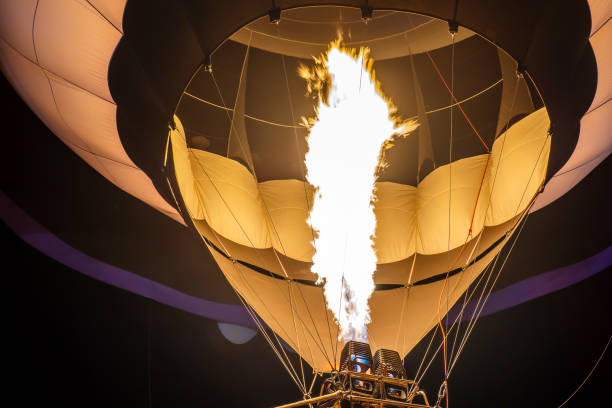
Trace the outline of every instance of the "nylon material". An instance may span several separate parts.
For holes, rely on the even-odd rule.
[[[440,307],[440,317],[444,317],[446,313],[446,289],[443,293],[444,280],[429,284],[410,288],[402,288],[375,292],[370,300],[371,314],[373,323],[368,326],[368,333],[376,342],[378,347],[396,349],[404,358],[412,349],[438,322],[439,317],[437,311],[441,292],[444,305]],[[507,242],[508,236],[496,250],[491,252],[460,274],[448,278],[447,284],[448,292],[448,305],[449,311],[469,286],[480,274]],[[406,324],[401,325],[398,337],[397,314],[388,312],[396,309],[398,304],[401,304],[401,293],[406,290],[410,291],[404,306],[404,313]],[[396,338],[400,339],[397,347],[395,342]],[[379,328],[379,319],[381,324]]]
[[[487,226],[500,224],[508,220],[524,209],[538,190],[545,177],[550,147],[550,139],[548,133],[550,122],[545,108],[541,108],[515,124],[496,140],[493,146],[487,177],[487,181],[489,192],[494,182],[485,223]]]
[[[32,40],[32,23],[35,13],[37,0],[4,0],[0,2],[0,37],[32,61],[36,61],[36,56]]]
[[[312,244],[313,232],[307,221],[310,210],[306,203],[312,204],[314,197],[314,192],[311,184],[298,180],[272,180],[259,183],[259,189],[261,196],[265,203],[271,218],[269,228],[274,248],[281,253],[291,258],[304,262],[311,262],[315,250]]]
[[[73,143],[87,146],[90,152],[103,156],[130,166],[135,166],[124,150],[119,138],[116,121],[116,105],[106,101],[82,89],[68,83],[52,74],[48,74],[52,85],[56,104],[67,126],[78,136],[79,140]]]
[[[389,182],[379,182],[375,184],[377,200],[374,206],[374,211],[377,222],[374,240],[374,246],[379,264],[389,263],[410,257],[415,251],[416,221],[417,191],[416,187]]]
[[[612,39],[612,23],[608,21],[589,39],[595,55],[597,66],[597,87],[595,96],[589,110],[597,107],[612,98],[612,47],[609,40]]]
[[[571,157],[561,169],[557,173],[557,175],[562,174],[586,163],[611,150],[612,148],[612,119],[612,101],[609,101],[598,108],[584,115],[580,124],[580,133],[577,145]]]
[[[122,24],[124,11],[127,0],[87,0],[103,15],[117,28],[123,32]]]
[[[531,212],[537,211],[558,199],[571,189],[594,168],[609,154],[610,148],[609,140],[612,134],[612,123],[608,118],[612,116],[609,112],[612,106],[609,100],[612,87],[612,57],[609,44],[601,34],[606,29],[608,33],[607,38],[611,38],[610,30],[612,26],[609,21],[604,28],[600,26],[612,15],[612,3],[607,0],[590,0],[592,17],[598,16],[598,20],[593,18],[591,34],[599,28],[595,36],[591,36],[591,42],[598,67],[598,80],[596,94],[587,114],[582,118],[579,139],[572,155],[566,163],[547,184],[544,190],[532,207]],[[603,124],[595,126],[592,122],[598,115]],[[586,154],[593,155],[590,159],[594,162],[584,162]],[[604,103],[606,93],[609,99]],[[600,25],[596,26],[596,21],[601,21]],[[604,146],[600,145],[603,140]]]
[[[42,120],[59,136],[67,133],[66,129],[56,108],[47,78],[43,70],[37,65],[31,62],[12,49],[5,41],[0,41],[0,60],[2,63],[4,73],[11,81],[20,95],[37,115]]]
[[[147,175],[140,169],[132,167],[98,156],[98,159],[111,175],[114,184],[129,194],[145,202],[154,208],[158,209],[163,212],[176,213],[176,210],[161,197]]]
[[[323,346],[308,314],[299,293],[295,294],[298,301],[294,304],[296,311],[295,317],[290,302],[289,283],[264,276],[241,265],[232,263],[211,249],[211,253],[228,281],[270,328],[295,350],[298,350],[297,339],[300,335],[300,346],[302,358],[316,370],[329,371],[331,368],[322,350],[327,351]],[[312,293],[303,291],[304,297],[311,313],[318,313],[313,316],[318,330],[325,330],[323,334],[328,338],[330,333],[325,316],[321,312],[327,313],[323,305],[319,308],[314,306],[318,303]],[[293,325],[294,316],[298,329],[297,337]],[[314,289],[322,291],[319,287]]]
[[[262,199],[259,193],[257,184],[253,176],[244,166],[237,162],[209,152],[193,149],[191,153],[191,164],[198,193],[206,214],[208,222],[213,229],[224,237],[246,246],[253,246],[257,248],[268,248],[272,246]]]
[[[221,236],[215,231],[203,220],[194,220],[194,224],[199,233],[211,242],[221,251],[227,250],[232,256],[239,260],[273,273],[278,276],[284,276],[283,269],[280,265],[272,248],[262,249],[255,249],[251,247],[238,244]],[[277,253],[286,271],[291,279],[300,279],[314,281],[318,278],[310,271],[310,263],[301,262],[291,258],[286,257],[280,253]]]
[[[99,173],[125,191],[166,214],[176,214],[176,210],[163,200],[145,173],[124,165],[125,169],[120,169],[116,163],[87,152],[90,142],[96,144],[95,140],[88,140],[89,134],[79,134],[87,141],[87,145],[65,124],[63,120],[76,120],[80,118],[64,118],[57,110],[47,75],[52,76],[49,72],[45,73],[43,69],[14,50],[5,41],[0,40],[0,57],[4,72],[28,105],[54,134],[74,151]],[[52,39],[48,38],[42,43],[37,42],[37,53],[45,54],[57,61],[62,58],[61,64],[70,65],[72,70],[79,71],[79,78],[86,78],[95,73],[90,70],[91,66],[86,64],[76,55],[66,55],[70,48],[67,44],[72,44],[65,36],[81,34],[65,33],[72,26],[79,26],[82,30],[94,32],[97,25],[92,25],[90,20],[81,23],[63,20],[76,17],[68,14],[57,20],[53,20],[41,11],[41,7],[51,9],[55,13],[63,13],[62,4],[68,4],[70,9],[77,7],[83,9],[82,5],[72,1],[52,2],[41,0],[36,17],[37,25],[45,29],[38,33],[46,33],[52,37],[57,33],[57,37]],[[98,15],[96,19],[103,21],[105,25],[114,31],[112,44],[108,45],[109,51],[100,57],[104,67],[104,74],[99,81],[108,92],[106,70],[113,50],[119,39],[117,31]],[[41,50],[47,42],[52,42],[61,52],[55,54]],[[77,80],[62,73],[57,72],[72,82]],[[103,41],[99,44],[90,44],[94,49],[102,47]],[[57,27],[62,21],[66,24],[61,27]],[[91,9],[87,8],[85,13],[92,13]],[[32,21],[27,28],[31,32]],[[83,42],[83,39],[76,38],[73,40]],[[90,38],[90,42],[99,40]],[[136,177],[133,173],[140,173]],[[108,100],[112,100],[108,94]]]
[[[480,155],[459,160],[449,165],[438,167],[421,182],[418,188],[418,197],[416,251],[421,254],[431,254],[443,252],[463,245],[468,235],[473,214],[472,236],[478,235],[484,226],[484,213],[486,205],[482,197],[487,197],[487,191],[484,184],[479,198],[479,189],[487,161],[487,155]],[[449,194],[451,199],[450,218],[450,239],[449,236]],[[477,204],[475,213],[473,207]]]
[[[612,2],[609,0],[588,0],[591,16],[591,35],[599,29],[608,19],[612,18]]]
[[[339,364],[339,356],[344,344],[340,338],[336,347],[336,335],[338,332],[338,326],[334,320],[333,313],[327,309],[322,288],[318,287],[308,286],[295,282],[291,282],[292,294],[294,301],[294,308],[298,327],[303,327],[303,334],[300,340],[305,339],[308,343],[309,348],[301,347],[303,356],[308,354],[308,349],[312,349],[312,354],[316,357],[318,354],[325,355],[318,364],[322,367],[329,367],[328,358],[331,363],[337,367]]]
[[[245,122],[245,118],[246,88],[248,60],[250,48],[247,48],[242,67],[237,95],[233,109],[227,148],[227,157],[232,158],[236,158],[241,160],[248,165],[249,169],[255,174],[252,156],[247,134]]]
[[[196,180],[196,187],[209,223],[220,235],[248,248],[252,243],[258,248],[274,248],[281,253],[286,252],[287,257],[304,262],[310,262],[312,255],[312,234],[306,221],[307,216],[303,182],[296,180],[275,180],[257,184],[246,168],[237,162],[209,152],[193,150],[192,170]],[[477,236],[485,226],[501,225],[511,219],[529,203],[544,178],[550,145],[549,139],[534,172],[534,166],[548,132],[549,122],[545,109],[541,109],[515,124],[494,143],[485,179],[479,195],[487,154],[459,160],[452,164],[451,230],[450,249],[459,248],[465,241],[474,215],[470,240]],[[379,224],[376,231],[376,246],[379,264],[397,262],[408,258],[415,253],[429,255],[445,253],[448,249],[449,164],[433,170],[420,184],[418,188],[389,182],[377,183],[379,201],[374,205]],[[495,174],[504,139],[503,157],[499,171]],[[212,177],[224,200],[208,179],[203,169]],[[248,239],[226,206],[230,208],[247,233]],[[268,220],[263,201],[268,207],[274,226]],[[489,190],[496,176],[493,195]],[[532,176],[526,192],[525,186]],[[488,211],[485,224],[485,212],[488,206]],[[474,213],[477,196],[478,204]]]
[[[594,160],[572,170],[569,170],[563,174],[555,175],[547,184],[543,193],[539,196],[531,210],[533,212],[541,209],[562,196],[570,190],[592,171],[596,167],[604,160],[607,158],[610,152],[601,155]]]
[[[193,219],[200,220],[205,218],[204,210],[197,195],[195,188],[195,183],[189,157],[189,153],[187,149],[184,134],[184,129],[179,119],[175,114],[174,119],[176,130],[170,130],[169,135],[171,142],[174,167],[176,180],[180,191],[181,196],[189,214]]]
[[[78,155],[82,159],[96,171],[103,176],[112,183],[114,184],[114,180],[110,173],[100,162],[96,156],[88,152],[81,149],[75,148],[68,145],[74,153]]]
[[[502,94],[497,124],[496,135],[499,135],[504,129],[508,121],[516,115],[533,112],[534,108],[530,93],[529,88],[524,78],[517,78],[517,68],[518,64],[504,51],[498,48],[498,54],[503,81],[502,87]]]
[[[108,68],[110,59],[122,35],[91,7],[72,0],[40,0],[37,11],[34,32],[34,37],[39,64],[44,68],[62,77],[108,101],[113,101],[108,85]]]
[[[265,276],[239,264],[234,264],[219,254],[213,249],[209,248],[212,254],[228,281],[265,322],[274,331],[295,350],[299,349],[297,336],[300,336],[300,354],[315,370],[326,371],[332,369],[324,353],[334,356],[334,348],[328,338],[334,339],[337,328],[331,319],[330,313],[322,302],[322,289],[317,287],[307,287],[295,282],[290,283]],[[374,292],[370,301],[372,321],[368,326],[370,342],[376,348],[399,349],[400,355],[405,356],[436,323],[438,319],[437,311],[438,299],[445,282],[440,281],[430,284],[416,287]],[[470,267],[463,273],[449,278],[447,286],[449,293],[449,308],[456,303],[462,294],[498,253],[509,238],[508,236],[501,245]],[[406,290],[410,291],[402,312],[406,317],[406,323],[400,327],[400,335],[396,337],[398,326],[397,314],[390,311],[396,311]],[[297,333],[292,329],[294,320],[297,326]],[[395,341],[400,338],[401,348]],[[446,309],[440,313],[445,315]]]
[[[473,260],[490,247],[509,230],[513,227],[518,218],[514,218],[498,226],[484,227],[478,243],[478,235],[466,243],[465,249],[461,252],[461,247],[452,250],[448,252],[430,255],[417,254],[411,282],[413,283],[438,275],[446,273],[449,269],[449,262],[457,258],[456,264],[453,268],[461,267]],[[414,255],[409,258],[397,262],[382,264],[378,264],[374,279],[376,284],[407,284],[411,269]],[[471,258],[469,257],[477,243],[477,246]],[[462,252],[460,256],[456,257]]]
[[[377,61],[406,56],[410,54],[418,54],[448,46],[451,42],[448,32],[448,25],[445,21],[437,20],[432,20],[414,29],[410,28],[406,31],[372,40],[359,42],[347,40],[346,46],[357,48],[367,45],[371,50],[372,57]],[[302,40],[282,38],[275,32],[268,32],[268,20],[266,16],[262,21],[257,20],[246,28],[240,30],[231,36],[230,39],[245,45],[249,45],[249,40],[252,32],[251,46],[260,49],[270,52],[305,59],[310,59],[312,55],[319,55],[327,49],[329,42],[329,38],[333,38],[334,34],[324,34],[320,43],[314,41],[309,37]],[[284,19],[281,27],[285,29],[287,33],[293,37],[299,36],[299,27],[310,26]],[[455,43],[471,37],[475,34],[469,30],[461,30],[456,34]],[[337,29],[337,23],[330,23],[331,32],[335,33]],[[370,23],[366,29],[371,27]]]

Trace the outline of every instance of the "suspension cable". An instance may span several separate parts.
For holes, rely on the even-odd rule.
[[[259,257],[261,258],[258,247],[256,248],[246,233],[242,226],[238,221],[236,217],[229,207],[228,203],[222,198],[220,192],[216,187],[216,186],[206,171],[198,160],[197,161],[201,168],[205,173],[217,191],[222,200],[234,219],[234,220],[240,228],[242,232],[249,242],[252,248],[256,250]],[[320,344],[319,348],[324,356],[328,361],[331,367],[332,365],[328,356],[322,341],[316,324],[315,323],[311,313],[310,314],[310,309],[304,299],[304,303],[305,305],[312,323],[313,328],[314,328],[316,333],[319,338]],[[220,88],[212,71],[211,73],[211,78],[212,78],[220,98],[225,108],[225,102],[220,90]],[[264,200],[262,200],[267,212],[270,219],[270,223],[272,224],[274,231],[276,231],[273,220],[271,218],[267,205]],[[289,278],[283,265],[277,255],[277,259],[287,278]],[[246,157],[246,152],[241,140],[239,138],[239,143],[242,151]],[[256,173],[254,167],[255,166],[251,166],[254,177],[256,178]],[[283,248],[282,242],[277,232],[277,237],[280,243],[282,248]],[[235,133],[236,132],[234,127],[233,120],[230,124]],[[302,296],[303,299],[304,297],[301,289],[298,285],[298,289]],[[294,313],[293,304],[289,298],[292,309],[292,314]],[[226,114],[230,120],[228,109],[226,109]],[[315,344],[319,345],[316,341],[315,339]],[[304,326],[308,332],[310,331]],[[246,61],[246,54],[245,55],[245,63]],[[308,333],[311,335],[312,338],[312,333]],[[242,71],[241,73],[241,79],[242,77]],[[304,324],[303,320],[301,324]],[[243,68],[244,71],[244,65]],[[326,316],[327,319],[327,313]]]
[[[603,350],[598,359],[590,371],[575,391],[562,403],[557,408],[561,408],[566,405],[584,385],[588,380],[591,376],[603,358],[609,346],[612,339],[612,336],[610,336]]]

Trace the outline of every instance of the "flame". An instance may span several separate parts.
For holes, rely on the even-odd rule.
[[[372,207],[376,199],[375,182],[377,173],[385,164],[384,153],[396,137],[405,135],[417,127],[414,121],[402,122],[391,100],[385,97],[375,76],[368,48],[358,50],[345,48],[338,39],[331,43],[326,53],[314,59],[314,67],[299,66],[299,74],[307,81],[307,91],[318,104],[315,118],[303,118],[303,123],[309,127],[308,150],[305,159],[308,181],[317,189],[309,220],[316,234],[312,271],[317,274],[319,283],[323,283],[327,307],[332,311],[341,330],[340,336],[346,341],[353,339],[367,341],[367,325],[370,321],[368,301],[374,289],[373,275],[377,261],[373,243],[376,220]]]

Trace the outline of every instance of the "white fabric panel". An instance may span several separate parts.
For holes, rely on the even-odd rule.
[[[107,79],[109,63],[116,46],[122,35],[90,6],[73,0],[40,0],[36,14],[34,30],[34,40],[39,64],[44,68],[52,72],[108,101],[112,101]]]
[[[124,150],[119,138],[116,121],[116,105],[106,101],[80,88],[75,86],[48,72],[48,75],[52,85],[57,107],[65,123],[79,139],[72,142],[78,145],[84,145],[91,153],[134,167],[135,166]]]
[[[536,211],[548,205],[565,194],[575,186],[605,159],[610,154],[610,150],[608,152],[600,155],[591,161],[586,163],[583,165],[564,173],[560,173],[554,176],[547,184],[543,193],[538,198],[534,204],[531,211],[532,212]],[[607,191],[601,193],[607,194]]]
[[[542,108],[516,123],[495,141],[491,153],[488,178],[489,185],[488,189],[491,195],[486,221],[486,225],[498,225],[512,218],[525,209],[538,190],[545,177],[550,149],[550,138],[547,133],[551,124],[545,108]]]
[[[591,10],[592,20],[591,41],[597,64],[598,74],[597,90],[589,111],[582,119],[579,139],[572,155],[566,163],[549,181],[544,190],[538,197],[530,212],[539,210],[558,199],[571,189],[595,167],[594,163],[598,164],[610,154],[610,139],[612,135],[611,103],[612,89],[612,48],[610,44],[612,37],[612,24],[609,20],[612,16],[612,0],[589,0]]]
[[[15,49],[32,61],[36,61],[32,37],[32,24],[36,7],[37,0],[0,0],[0,37],[10,44]]]
[[[584,115],[581,121],[580,135],[577,144],[580,148],[576,149],[566,164],[560,170],[557,174],[561,174],[584,164],[603,154],[608,155],[612,149],[612,101],[609,101],[596,109],[591,111]]]
[[[590,39],[597,63],[597,89],[593,101],[589,110],[596,108],[612,98],[612,23],[608,20]]]
[[[49,82],[45,73],[41,68],[24,57],[14,50],[5,42],[0,39],[0,60],[2,64],[4,74],[11,82],[20,95],[29,106],[51,131],[64,140],[73,140],[76,138],[70,134],[56,108]]]
[[[138,168],[125,165],[102,157],[98,157],[99,160],[111,175],[113,183],[120,188],[137,198],[145,202],[161,212],[168,213],[176,213],[176,210],[165,201],[159,194],[146,174]]]
[[[189,214],[192,219],[201,220],[205,218],[205,214],[195,189],[195,183],[190,161],[190,154],[187,148],[186,143],[184,129],[178,117],[175,114],[174,119],[176,130],[170,130],[170,136],[172,147],[173,158],[177,182],[179,187],[181,196]]]
[[[279,252],[291,258],[305,262],[311,262],[314,252],[314,248],[311,243],[313,239],[313,232],[307,221],[314,197],[311,185],[299,180],[270,180],[259,184],[259,190],[266,207],[270,222],[269,228],[273,246]]]
[[[115,111],[107,84],[107,69],[113,51],[121,35],[96,11],[85,2],[72,0],[41,0],[36,11],[35,28],[36,50],[39,60],[58,75],[47,72],[37,65],[32,38],[32,26],[37,2],[28,0],[12,1],[0,1],[0,62],[4,74],[29,106],[53,133],[103,176],[127,192],[146,202],[161,212],[179,222],[184,223],[178,212],[162,198],[146,175],[135,167],[125,152],[117,133]],[[101,1],[118,10],[119,3]],[[109,161],[99,156],[107,156]]]
[[[123,16],[126,3],[127,0],[87,0],[103,15],[118,29],[123,33],[122,21],[123,23]]]
[[[416,245],[416,218],[418,201],[416,187],[389,182],[379,182],[375,184],[377,200],[374,207],[377,222],[374,241],[374,246],[379,264],[392,262],[410,257],[415,251]]]
[[[545,187],[544,191],[538,197],[531,211],[536,211],[546,206],[559,198],[581,181],[585,177],[612,152],[612,106],[612,100],[596,109],[586,114],[581,121],[581,131],[576,149],[564,167],[552,177]]]
[[[113,177],[103,164],[102,164],[97,156],[91,153],[78,148],[69,146],[75,153],[89,165],[108,180],[114,183]]]
[[[209,152],[193,149],[190,158],[197,190],[205,212],[207,222],[219,234],[242,245],[259,248],[271,248],[271,241],[264,206],[258,190],[256,181],[251,173],[241,164],[235,161]]]
[[[589,5],[591,14],[591,35],[595,32],[607,21],[612,17],[612,1],[608,0],[588,0]]]
[[[468,235],[475,205],[476,209],[471,233],[472,237],[478,235],[483,228],[484,214],[488,193],[486,180],[483,180],[487,163],[487,155],[480,155],[455,161],[449,165],[439,167],[429,174],[418,186],[417,234],[416,241],[416,251],[421,254],[432,254],[442,252],[463,245]],[[478,193],[482,181],[482,192]],[[449,203],[450,205],[450,227],[449,224]]]

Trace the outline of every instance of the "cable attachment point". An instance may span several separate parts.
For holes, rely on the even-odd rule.
[[[275,8],[270,10],[268,14],[269,16],[269,23],[277,25],[280,23],[281,15],[281,9],[279,8]]]
[[[368,24],[372,19],[373,13],[373,7],[367,5],[361,7],[361,19],[364,24]]]
[[[447,381],[445,380],[441,385],[439,390],[438,395],[437,401],[435,405],[435,408],[441,408],[441,406],[440,404],[443,398],[446,396],[447,392]]]
[[[526,71],[527,68],[526,67],[522,62],[518,62],[516,73],[517,78],[521,79],[524,78]]]
[[[453,36],[458,32],[459,26],[458,22],[454,20],[448,20],[449,32],[451,35],[452,36]]]
[[[207,55],[205,58],[203,65],[204,71],[210,73],[212,73],[213,70],[210,55]]]
[[[168,124],[169,130],[176,131],[176,125],[174,119],[175,118],[171,118],[168,122]]]

